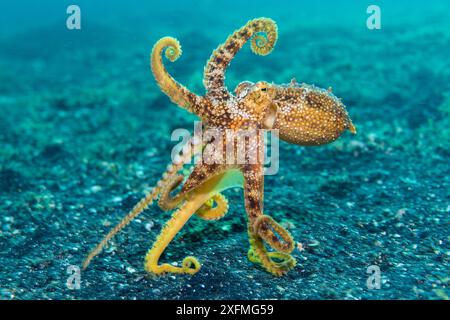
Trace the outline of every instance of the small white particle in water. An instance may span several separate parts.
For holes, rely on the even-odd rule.
[[[130,273],[135,273],[136,271],[137,270],[131,267],[127,267],[126,270]]]
[[[153,229],[154,223],[151,221],[145,224],[145,228],[147,231],[151,231],[152,227]]]
[[[122,201],[122,198],[118,196],[117,196],[113,198],[112,201],[117,203]]]
[[[144,171],[140,170],[139,169],[136,173],[136,177],[139,178],[143,178],[145,174]]]
[[[90,188],[91,192],[96,193],[102,190],[102,187],[98,185],[95,185]]]

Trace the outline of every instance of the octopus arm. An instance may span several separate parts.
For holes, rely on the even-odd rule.
[[[217,193],[208,201],[204,204],[200,208],[196,213],[197,216],[205,220],[217,220],[225,216],[228,211],[228,201],[221,193]],[[216,204],[214,207],[214,203]]]
[[[294,241],[290,233],[269,216],[263,213],[263,201],[264,185],[263,166],[259,164],[243,166],[245,207],[249,218],[248,232],[249,234],[250,248],[248,253],[248,257],[251,262],[260,264],[268,271],[275,275],[279,276],[284,274],[295,266],[295,259],[288,254],[294,249]],[[269,252],[264,243],[269,244],[275,251]]]
[[[272,20],[267,18],[258,18],[248,22],[246,25],[237,30],[221,45],[213,52],[204,69],[204,85],[207,91],[207,95],[211,98],[220,101],[229,98],[229,93],[225,86],[225,72],[230,62],[247,41],[251,38],[251,49],[255,54],[262,55],[266,55],[270,53],[275,45],[278,36],[276,23]]]
[[[239,183],[239,175],[237,170],[230,170],[214,175],[202,183],[198,185],[187,194],[185,199],[177,210],[173,213],[172,217],[166,224],[157,238],[153,246],[148,252],[145,259],[145,269],[149,272],[155,274],[160,274],[165,272],[195,274],[200,268],[200,264],[195,257],[189,256],[184,259],[181,268],[167,263],[159,264],[159,260],[162,254],[176,235],[188,221],[192,215],[202,208],[206,202],[212,198],[218,200],[217,196],[222,191]],[[221,207],[216,214],[223,213],[225,208]],[[207,218],[211,218],[214,213],[207,216]],[[223,206],[223,203],[218,205]]]
[[[182,181],[182,175],[174,176],[171,182],[167,184],[161,194],[158,205],[165,211],[173,209],[180,205],[183,200],[189,201],[189,196],[194,193],[206,182],[216,176],[222,175],[220,182],[215,187],[216,193],[202,205],[196,214],[201,218],[207,220],[215,220],[224,216],[228,210],[228,204],[227,199],[219,192],[229,188],[236,187],[242,187],[243,181],[241,171],[232,167],[219,164],[198,164],[185,182],[180,192],[176,196],[171,196],[170,192],[174,190]]]
[[[170,98],[172,102],[191,112],[198,113],[201,104],[206,103],[205,98],[198,96],[176,81],[167,71],[163,63],[162,58],[163,51],[164,51],[165,57],[172,62],[176,61],[182,54],[181,46],[177,39],[170,37],[163,37],[154,46],[152,50],[150,62],[152,72],[157,83],[161,90]]]
[[[183,168],[184,164],[200,153],[202,149],[195,146],[193,138],[186,144],[188,152],[182,153],[177,161],[170,164],[168,166],[162,177],[151,191],[147,193],[145,197],[140,200],[132,209],[114,228],[109,231],[97,245],[88,255],[85,259],[82,265],[83,270],[87,268],[92,260],[94,258],[98,255],[113,237],[150,206],[159,196],[164,197],[168,191],[173,190],[174,186],[175,185],[181,182],[180,177],[177,173]]]

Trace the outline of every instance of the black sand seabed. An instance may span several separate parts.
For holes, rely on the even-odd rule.
[[[450,32],[422,25],[414,28],[393,28],[378,36],[366,32],[323,28],[291,30],[280,27],[280,39],[274,52],[268,57],[255,57],[246,46],[233,63],[226,79],[231,87],[243,80],[263,80],[286,83],[292,78],[326,88],[332,86],[337,96],[342,97],[358,129],[357,136],[346,134],[330,146],[307,148],[280,143],[280,173],[266,178],[264,210],[291,231],[305,249],[293,251],[299,265],[284,277],[276,278],[247,261],[246,219],[241,190],[227,191],[230,207],[228,215],[220,221],[206,222],[194,217],[185,227],[163,256],[164,261],[180,263],[185,255],[192,254],[202,262],[202,269],[194,276],[179,275],[149,276],[143,271],[143,258],[169,215],[154,205],[125,229],[82,275],[81,290],[69,290],[66,285],[68,265],[80,265],[87,253],[157,180],[170,160],[170,152],[175,143],[169,140],[174,128],[186,128],[192,131],[195,117],[176,107],[156,88],[147,65],[151,46],[161,34],[151,38],[104,37],[101,28],[95,33],[72,35],[49,33],[52,39],[36,42],[36,34],[28,33],[3,41],[3,48],[15,47],[15,51],[2,50],[0,61],[0,260],[0,298],[5,299],[206,299],[449,299],[449,249],[450,63]],[[167,68],[182,83],[200,94],[203,65],[212,50],[224,39],[196,31],[176,33],[184,47],[184,56]],[[381,290],[368,290],[366,268],[371,265],[379,265],[382,275]]]

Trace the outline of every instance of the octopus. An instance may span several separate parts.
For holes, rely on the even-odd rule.
[[[193,215],[206,220],[218,220],[228,212],[228,202],[223,192],[230,188],[243,187],[245,207],[248,218],[247,227],[249,241],[248,260],[276,276],[283,276],[296,265],[296,259],[291,254],[296,244],[289,232],[264,211],[263,205],[264,189],[264,152],[267,148],[260,132],[266,130],[276,130],[280,140],[303,146],[319,146],[335,141],[346,129],[355,134],[356,130],[341,100],[334,95],[330,89],[325,90],[312,85],[300,84],[293,80],[286,84],[279,85],[262,81],[255,83],[243,81],[230,93],[225,84],[225,72],[231,61],[248,40],[253,53],[264,56],[272,51],[278,39],[277,23],[268,18],[258,18],[250,21],[236,31],[213,52],[204,69],[204,85],[207,93],[202,96],[195,94],[175,80],[168,72],[163,63],[163,55],[171,62],[176,61],[182,54],[180,43],[173,37],[162,37],[153,47],[150,58],[151,71],[159,87],[170,99],[175,104],[199,117],[204,130],[213,134],[191,137],[174,157],[157,184],[103,239],[89,254],[82,265],[84,270],[117,233],[157,200],[159,207],[165,211],[174,210],[171,218],[164,226],[152,247],[145,256],[144,267],[148,273],[158,275],[166,273],[196,274],[202,266],[194,256],[186,256],[180,264],[159,263],[160,257],[169,244]],[[185,167],[195,156],[203,161],[196,161],[189,171]]]

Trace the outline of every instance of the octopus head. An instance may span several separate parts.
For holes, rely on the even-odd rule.
[[[243,109],[249,114],[256,119],[257,122],[261,123],[262,127],[267,128],[272,128],[276,119],[276,107],[273,101],[276,96],[277,90],[275,86],[264,81],[254,83],[246,81],[239,84],[235,89],[235,93]]]
[[[321,89],[314,86],[304,84],[300,85],[294,82],[286,86],[273,86],[274,93],[272,101],[276,108],[276,116],[272,127],[279,130],[279,136],[282,140],[299,145],[320,145],[335,141],[346,129],[355,135],[356,129],[349,116],[343,103],[328,90]]]

